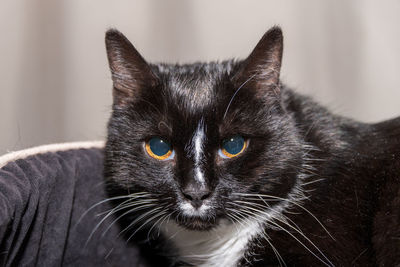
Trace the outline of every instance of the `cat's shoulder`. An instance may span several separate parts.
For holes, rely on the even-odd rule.
[[[383,266],[396,266],[400,265],[400,257],[393,257],[393,255],[400,255],[400,117],[371,125],[373,129],[370,135],[375,135],[375,145],[369,144],[375,151],[376,155],[382,159],[380,162],[374,177],[378,182],[376,187],[377,199],[373,224],[372,240],[375,250],[378,265]]]

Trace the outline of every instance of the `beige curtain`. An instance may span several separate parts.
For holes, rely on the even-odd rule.
[[[246,57],[263,33],[272,25],[281,25],[285,35],[285,47],[282,77],[287,84],[327,105],[336,112],[364,121],[376,121],[400,115],[400,1],[394,0],[379,1],[367,0],[352,1],[288,0],[283,1],[249,0],[138,0],[134,1],[80,0],[57,1],[47,0],[5,0],[0,3],[1,40],[0,45],[0,153],[46,143],[80,140],[103,139],[111,102],[111,83],[106,60],[104,45],[104,32],[111,27],[118,28],[128,37],[149,61],[178,62],[190,62],[200,60],[220,60],[232,57]]]

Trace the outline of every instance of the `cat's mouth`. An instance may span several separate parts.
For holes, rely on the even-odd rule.
[[[202,203],[200,207],[196,207],[187,201],[182,202],[179,206],[180,211],[178,216],[176,216],[175,220],[180,226],[184,227],[189,230],[198,230],[202,231],[209,230],[218,225],[218,221],[215,215],[215,211],[210,201],[207,200]]]
[[[197,217],[182,217],[176,218],[176,222],[181,226],[189,230],[204,231],[210,230],[215,227],[218,226],[218,220],[215,218],[208,218],[204,219],[196,216]]]

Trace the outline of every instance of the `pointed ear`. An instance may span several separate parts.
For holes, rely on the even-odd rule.
[[[235,82],[240,86],[244,84],[249,87],[254,88],[256,96],[261,97],[267,95],[272,91],[277,97],[280,92],[279,79],[283,48],[283,37],[281,29],[278,27],[274,27],[266,32],[247,59],[245,59],[241,68],[234,78]]]
[[[113,82],[113,92],[114,104],[121,105],[125,105],[130,100],[139,95],[141,89],[147,86],[154,86],[156,82],[156,77],[147,63],[125,36],[117,30],[112,29],[107,31],[105,39],[107,54]]]

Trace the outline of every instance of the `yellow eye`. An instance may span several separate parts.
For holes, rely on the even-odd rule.
[[[222,145],[220,151],[220,155],[224,158],[232,158],[237,156],[243,152],[246,148],[247,146],[247,142],[242,136],[238,135],[237,135],[230,138],[223,140]]]
[[[171,145],[171,144],[162,139],[157,137],[153,137],[145,144],[145,148],[148,154],[152,157],[159,160],[166,160],[173,157],[173,151]]]

